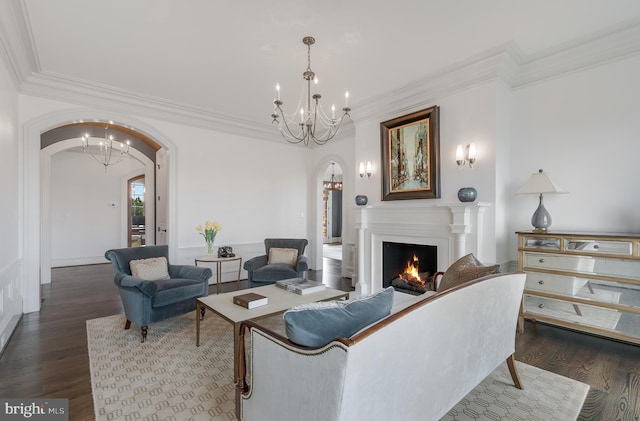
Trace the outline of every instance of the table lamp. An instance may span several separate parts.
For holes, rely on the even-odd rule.
[[[539,205],[531,218],[531,222],[536,232],[546,232],[552,221],[549,213],[545,208],[543,202],[543,194],[550,194],[567,193],[552,181],[549,174],[545,173],[541,169],[536,173],[532,174],[527,181],[515,194],[539,194]]]

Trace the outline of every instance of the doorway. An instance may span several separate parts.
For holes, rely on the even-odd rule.
[[[145,202],[144,198],[145,190],[145,176],[141,175],[136,177],[129,179],[127,184],[128,198],[128,212],[127,216],[128,226],[128,247],[138,247],[146,245],[145,220]]]
[[[341,166],[335,162],[331,162],[327,167],[323,176],[322,195],[323,204],[322,225],[323,247],[323,258],[329,258],[342,261],[342,190],[343,184],[342,179],[343,172]]]

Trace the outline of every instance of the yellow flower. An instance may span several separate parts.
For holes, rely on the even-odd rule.
[[[204,232],[202,226],[200,225],[197,226],[196,229],[205,239],[209,243],[213,243],[217,232],[221,230],[221,226],[218,222],[206,220],[204,226]]]

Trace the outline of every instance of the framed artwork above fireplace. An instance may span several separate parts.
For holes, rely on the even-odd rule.
[[[440,198],[439,115],[439,106],[435,106],[380,123],[381,137],[382,177],[382,200],[425,199],[431,199]]]

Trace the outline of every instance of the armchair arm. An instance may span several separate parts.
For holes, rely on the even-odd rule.
[[[169,274],[171,278],[193,279],[194,280],[208,281],[212,276],[213,271],[209,268],[186,265],[173,265],[169,264]]]
[[[299,256],[298,259],[296,266],[296,271],[299,272],[307,271],[308,269],[309,258],[308,257],[303,255],[304,256]]]
[[[268,256],[266,255],[260,255],[262,256],[257,256],[252,258],[248,260],[243,264],[243,268],[248,271],[252,271],[257,269],[268,264]]]
[[[114,281],[119,287],[134,287],[141,291],[145,296],[152,297],[156,293],[157,289],[157,284],[153,281],[149,281],[134,277],[130,275],[123,273],[116,273]]]

